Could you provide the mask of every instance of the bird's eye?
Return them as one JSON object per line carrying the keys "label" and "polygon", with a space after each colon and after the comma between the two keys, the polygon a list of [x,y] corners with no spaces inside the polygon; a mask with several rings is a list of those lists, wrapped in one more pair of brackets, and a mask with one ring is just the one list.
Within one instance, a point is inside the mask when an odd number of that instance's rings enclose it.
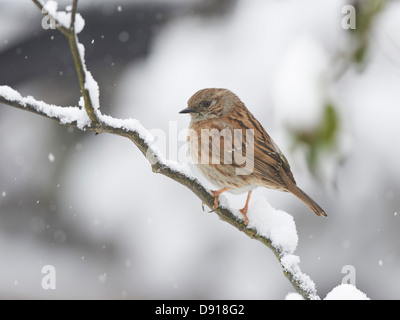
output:
{"label": "bird's eye", "polygon": [[210,101],[207,100],[203,102],[203,106],[206,108],[207,108],[211,105],[211,101]]}

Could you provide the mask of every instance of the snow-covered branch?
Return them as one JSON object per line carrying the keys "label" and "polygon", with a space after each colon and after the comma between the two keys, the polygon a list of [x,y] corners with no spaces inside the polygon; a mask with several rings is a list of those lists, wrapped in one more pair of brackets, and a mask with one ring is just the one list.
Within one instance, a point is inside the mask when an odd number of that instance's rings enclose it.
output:
{"label": "snow-covered branch", "polygon": [[[189,168],[174,161],[168,160],[156,149],[152,146],[153,136],[135,119],[118,119],[98,113],[99,120],[96,124],[92,123],[84,109],[77,106],[64,107],[52,105],[35,99],[31,96],[23,97],[16,91],[7,86],[0,86],[0,102],[23,110],[32,112],[63,124],[73,126],[85,131],[89,130],[99,133],[109,133],[129,138],[148,159],[154,172],[162,174],[178,182],[194,192],[201,201],[211,207],[214,203],[214,199],[210,192],[195,178],[191,174]],[[262,197],[254,205],[254,209],[249,210],[248,215],[250,221],[247,227],[238,211],[230,209],[228,204],[223,204],[214,211],[221,219],[229,223],[250,237],[258,240],[271,249],[281,264],[284,273],[298,293],[306,299],[320,299],[317,295],[315,285],[308,276],[302,273],[299,267],[299,257],[293,254],[297,245],[297,232],[292,216],[282,211],[273,209]]]}
{"label": "snow-covered branch", "polygon": [[87,69],[84,60],[84,46],[79,42],[77,34],[83,30],[84,26],[84,20],[79,13],[77,15],[77,0],[73,0],[73,4],[70,8],[71,12],[57,11],[58,4],[56,1],[50,0],[44,3],[42,0],[32,0],[41,11],[43,14],[48,15],[53,19],[58,30],[65,35],[69,43],[74,62],[78,77],[83,99],[83,105],[89,118],[93,123],[97,123],[99,121],[97,111],[99,107],[99,90],[98,85],[91,74]]}

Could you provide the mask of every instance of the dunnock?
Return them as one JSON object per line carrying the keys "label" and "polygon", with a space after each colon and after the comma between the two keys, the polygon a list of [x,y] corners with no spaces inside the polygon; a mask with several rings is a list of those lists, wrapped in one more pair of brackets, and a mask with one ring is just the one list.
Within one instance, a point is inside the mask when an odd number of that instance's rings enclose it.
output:
{"label": "dunnock", "polygon": [[218,208],[219,203],[218,199],[220,194],[226,191],[237,193],[248,192],[246,203],[244,208],[240,210],[244,217],[246,225],[248,222],[247,213],[252,190],[258,187],[265,187],[290,192],[301,200],[318,216],[327,216],[321,207],[297,186],[288,162],[286,158],[275,143],[260,124],[236,95],[227,89],[208,88],[198,91],[188,100],[188,107],[179,113],[190,113],[191,117],[188,139],[190,154],[195,163],[206,178],[220,189],[212,192],[215,199],[213,209]]}

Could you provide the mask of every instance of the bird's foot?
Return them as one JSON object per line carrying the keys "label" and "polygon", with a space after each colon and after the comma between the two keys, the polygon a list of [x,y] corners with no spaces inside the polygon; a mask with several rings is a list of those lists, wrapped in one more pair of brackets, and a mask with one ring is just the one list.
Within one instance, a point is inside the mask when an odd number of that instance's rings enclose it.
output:
{"label": "bird's foot", "polygon": [[244,218],[245,222],[246,227],[247,226],[249,221],[247,216],[247,212],[248,210],[247,206],[245,207],[244,208],[239,210],[242,214]]}

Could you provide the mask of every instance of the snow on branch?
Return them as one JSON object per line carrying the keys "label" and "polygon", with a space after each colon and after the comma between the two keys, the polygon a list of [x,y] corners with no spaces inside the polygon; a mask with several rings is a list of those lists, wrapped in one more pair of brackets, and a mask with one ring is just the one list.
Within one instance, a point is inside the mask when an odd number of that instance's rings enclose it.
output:
{"label": "snow on branch", "polygon": [[50,0],[45,3],[41,0],[32,0],[36,6],[40,9],[43,14],[48,15],[53,18],[59,31],[65,35],[68,40],[73,58],[78,77],[83,99],[80,104],[84,107],[89,118],[94,124],[98,122],[99,96],[99,88],[97,83],[86,67],[84,57],[84,46],[79,42],[77,34],[83,29],[85,22],[81,15],[77,13],[77,6],[78,0],[73,0],[71,8],[71,12],[57,11],[58,5],[57,1]]}
{"label": "snow on branch", "polygon": [[68,124],[73,125],[83,130],[90,125],[90,119],[85,111],[76,107],[63,107],[45,103],[45,102],[37,100],[31,96],[23,97],[15,90],[8,86],[0,86],[0,102],[41,115],[50,118],[57,120],[61,124]]}
{"label": "snow on branch", "polygon": [[[84,58],[84,47],[78,40],[77,33],[81,31],[84,25],[84,20],[77,12],[77,0],[73,0],[71,12],[65,12],[57,11],[57,1],[32,0],[40,10],[44,11],[51,15],[58,23],[57,29],[65,35],[69,42],[81,89],[82,95],[78,106],[63,107],[45,103],[30,96],[24,97],[18,92],[8,86],[0,86],[0,103],[31,112],[57,121],[61,124],[73,126],[85,131],[94,131],[98,133],[109,133],[125,137],[131,140],[149,161],[154,172],[162,174],[180,183],[192,191],[200,200],[211,208],[215,201],[210,191],[201,184],[191,173],[189,168],[175,161],[168,160],[153,146],[154,138],[136,119],[118,119],[102,114],[100,110],[99,95],[99,87],[92,75],[87,69]],[[294,254],[298,241],[298,237],[293,217],[287,213],[273,208],[264,198],[257,198],[248,212],[249,223],[246,227],[242,215],[236,210],[230,209],[229,204],[223,203],[214,211],[219,217],[250,237],[260,241],[272,250],[282,267],[283,272],[296,290],[305,299],[319,299],[314,282],[299,269],[300,258]]]}
{"label": "snow on branch", "polygon": [[75,33],[76,34],[82,31],[84,27],[84,20],[81,15],[76,13],[77,7],[77,0],[73,0],[73,5],[69,8],[71,12],[59,11],[57,10],[58,6],[58,2],[51,0],[45,2],[42,0],[32,0],[35,5],[39,8],[44,15],[49,17],[54,23],[58,30],[66,36],[71,36]]}
{"label": "snow on branch", "polygon": [[55,1],[48,1],[43,4],[42,1],[37,1],[42,8],[43,13],[47,14],[54,19],[56,23],[66,29],[73,29],[77,35],[79,33],[84,29],[84,20],[80,14],[76,12],[77,5],[77,1],[74,1],[71,12],[59,11],[57,9],[59,4]]}

